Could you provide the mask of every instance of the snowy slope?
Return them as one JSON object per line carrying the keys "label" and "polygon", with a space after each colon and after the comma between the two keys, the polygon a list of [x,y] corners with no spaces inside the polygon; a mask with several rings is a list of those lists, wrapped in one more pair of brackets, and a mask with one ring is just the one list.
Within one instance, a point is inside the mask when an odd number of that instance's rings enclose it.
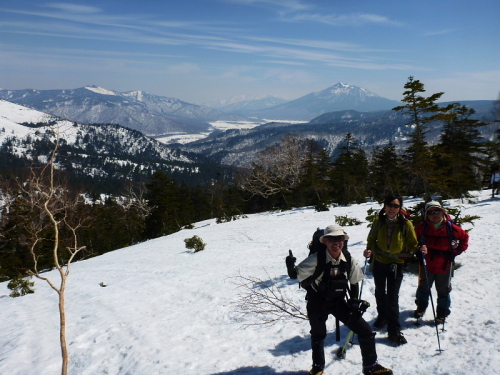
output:
{"label": "snowy slope", "polygon": [[[79,124],[66,120],[4,100],[0,100],[0,146],[9,138],[13,143],[13,153],[19,156],[23,155],[28,157],[33,147],[32,139],[41,139],[54,131],[70,145],[86,152],[90,142],[96,152],[106,155],[115,153],[135,157],[139,156],[147,150],[152,155],[160,160],[193,163],[193,159],[170,148],[138,132],[116,125],[109,125],[103,126],[95,125]],[[36,124],[41,127],[34,127],[24,126],[23,123]]]}
{"label": "snowy slope", "polygon": [[0,144],[5,137],[16,135],[17,136],[24,136],[33,131],[33,129],[19,124],[23,123],[47,123],[53,120],[56,120],[56,118],[42,112],[22,106],[0,99]]}
{"label": "snowy slope", "polygon": [[[70,375],[226,374],[300,375],[311,366],[309,326],[307,321],[289,319],[272,326],[243,326],[260,321],[258,317],[243,317],[236,313],[238,294],[244,291],[235,285],[235,276],[256,277],[273,282],[287,296],[305,309],[304,293],[295,281],[287,278],[284,259],[290,248],[300,261],[307,255],[306,245],[316,227],[334,223],[334,215],[346,215],[365,221],[367,208],[380,206],[374,202],[348,207],[337,207],[328,212],[317,213],[311,208],[253,215],[230,223],[217,224],[212,220],[197,223],[195,229],[183,231],[74,264],[69,279],[67,294],[68,339],[70,354]],[[500,232],[500,199],[489,199],[489,190],[480,193],[477,203],[465,204],[461,215],[480,215],[471,233],[470,248],[456,260],[462,264],[453,279],[452,310],[446,332],[440,334],[442,353],[438,354],[435,327],[429,324],[416,328],[411,317],[418,278],[412,274],[405,275],[400,295],[401,317],[408,344],[401,347],[392,347],[387,340],[385,331],[379,332],[376,339],[379,361],[398,374],[500,374],[499,293],[500,264],[496,261]],[[0,284],[0,375],[50,375],[60,373],[60,357],[58,345],[58,318],[56,293],[41,281],[36,281],[36,294],[10,299],[5,283]],[[348,351],[346,360],[337,360],[334,354],[339,344],[335,340],[333,318],[328,321],[329,333],[326,342],[327,365],[325,374],[361,374],[361,356],[357,345]],[[354,257],[361,263],[368,230],[366,223],[346,229],[351,238],[349,248]],[[362,296],[372,304],[364,316],[372,324],[376,316],[373,279],[368,273]],[[186,249],[183,240],[198,234],[207,244],[207,248],[198,254]],[[424,318],[430,322],[433,313],[429,310]],[[404,203],[410,207],[419,201],[414,199]],[[57,280],[56,272],[47,272],[47,276]],[[342,326],[342,341],[348,331]]]}

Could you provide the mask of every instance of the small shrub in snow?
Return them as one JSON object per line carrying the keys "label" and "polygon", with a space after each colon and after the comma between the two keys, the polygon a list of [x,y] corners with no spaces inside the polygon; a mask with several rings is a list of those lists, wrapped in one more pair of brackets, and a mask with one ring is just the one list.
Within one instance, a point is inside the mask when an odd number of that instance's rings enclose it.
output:
{"label": "small shrub in snow", "polygon": [[184,241],[187,249],[194,249],[194,252],[198,252],[204,250],[206,245],[200,237],[196,235],[193,236],[193,237],[185,239]]}
{"label": "small shrub in snow", "polygon": [[355,226],[361,224],[362,222],[356,218],[351,218],[346,215],[342,216],[339,216],[335,215],[335,221],[338,225],[343,226]]}
{"label": "small shrub in snow", "polygon": [[27,294],[31,294],[35,292],[32,288],[33,288],[34,284],[34,282],[28,281],[32,278],[30,277],[28,278],[15,278],[9,281],[8,286],[7,284],[8,289],[12,290],[12,291],[9,295],[14,298],[17,297],[23,296]]}

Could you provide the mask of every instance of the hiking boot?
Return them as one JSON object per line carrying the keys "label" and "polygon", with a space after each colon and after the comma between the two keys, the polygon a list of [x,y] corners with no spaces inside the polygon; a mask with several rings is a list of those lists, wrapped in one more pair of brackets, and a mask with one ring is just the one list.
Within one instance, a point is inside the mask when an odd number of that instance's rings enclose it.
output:
{"label": "hiking boot", "polygon": [[373,325],[374,328],[379,329],[380,329],[386,326],[387,325],[387,321],[386,319],[379,316],[376,320]]}
{"label": "hiking boot", "polygon": [[441,316],[437,316],[435,319],[436,324],[444,324],[446,319],[447,318],[443,316],[439,317]]}
{"label": "hiking boot", "polygon": [[392,375],[393,373],[391,369],[385,368],[376,362],[374,365],[368,367],[364,367],[363,370],[363,374],[366,375]]}
{"label": "hiking boot", "polygon": [[438,324],[444,324],[445,321],[447,316],[450,314],[450,310],[448,309],[437,307],[436,311],[436,315],[435,322]]}
{"label": "hiking boot", "polygon": [[413,311],[413,317],[417,319],[422,318],[428,306],[428,302],[425,302],[418,299],[415,299],[415,302],[417,306],[417,309]]}
{"label": "hiking boot", "polygon": [[322,375],[324,371],[324,366],[318,365],[313,365],[310,371],[309,370],[309,375]]}
{"label": "hiking boot", "polygon": [[418,309],[413,311],[413,317],[417,319],[418,319],[422,318],[425,313],[425,310],[422,311]]}
{"label": "hiking boot", "polygon": [[401,331],[398,332],[390,333],[388,336],[389,340],[399,346],[407,343],[407,341]]}

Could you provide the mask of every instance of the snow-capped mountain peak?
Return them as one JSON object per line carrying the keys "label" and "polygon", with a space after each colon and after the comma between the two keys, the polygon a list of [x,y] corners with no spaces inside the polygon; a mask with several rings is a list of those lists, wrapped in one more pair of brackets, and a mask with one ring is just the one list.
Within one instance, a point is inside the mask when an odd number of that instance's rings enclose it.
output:
{"label": "snow-capped mountain peak", "polygon": [[319,96],[332,95],[336,95],[341,96],[346,95],[362,97],[380,97],[380,96],[366,89],[351,85],[343,83],[338,83],[324,90],[314,93],[314,95]]}
{"label": "snow-capped mountain peak", "polygon": [[93,85],[89,86],[86,86],[85,88],[96,93],[104,95],[110,95],[117,96],[118,94],[117,92],[105,89],[105,88],[98,87]]}

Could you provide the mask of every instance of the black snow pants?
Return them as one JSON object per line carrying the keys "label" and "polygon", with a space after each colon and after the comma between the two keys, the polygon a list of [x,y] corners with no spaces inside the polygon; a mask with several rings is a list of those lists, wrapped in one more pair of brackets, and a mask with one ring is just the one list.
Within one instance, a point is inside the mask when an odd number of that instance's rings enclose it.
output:
{"label": "black snow pants", "polygon": [[342,298],[326,301],[324,297],[311,291],[308,295],[307,309],[310,326],[313,365],[325,366],[324,343],[326,336],[326,323],[329,313],[335,317],[356,334],[357,333],[363,361],[363,366],[369,366],[373,364],[377,361],[377,357],[375,345],[375,335],[372,331],[368,323],[361,317],[351,318],[350,309],[346,301]]}

